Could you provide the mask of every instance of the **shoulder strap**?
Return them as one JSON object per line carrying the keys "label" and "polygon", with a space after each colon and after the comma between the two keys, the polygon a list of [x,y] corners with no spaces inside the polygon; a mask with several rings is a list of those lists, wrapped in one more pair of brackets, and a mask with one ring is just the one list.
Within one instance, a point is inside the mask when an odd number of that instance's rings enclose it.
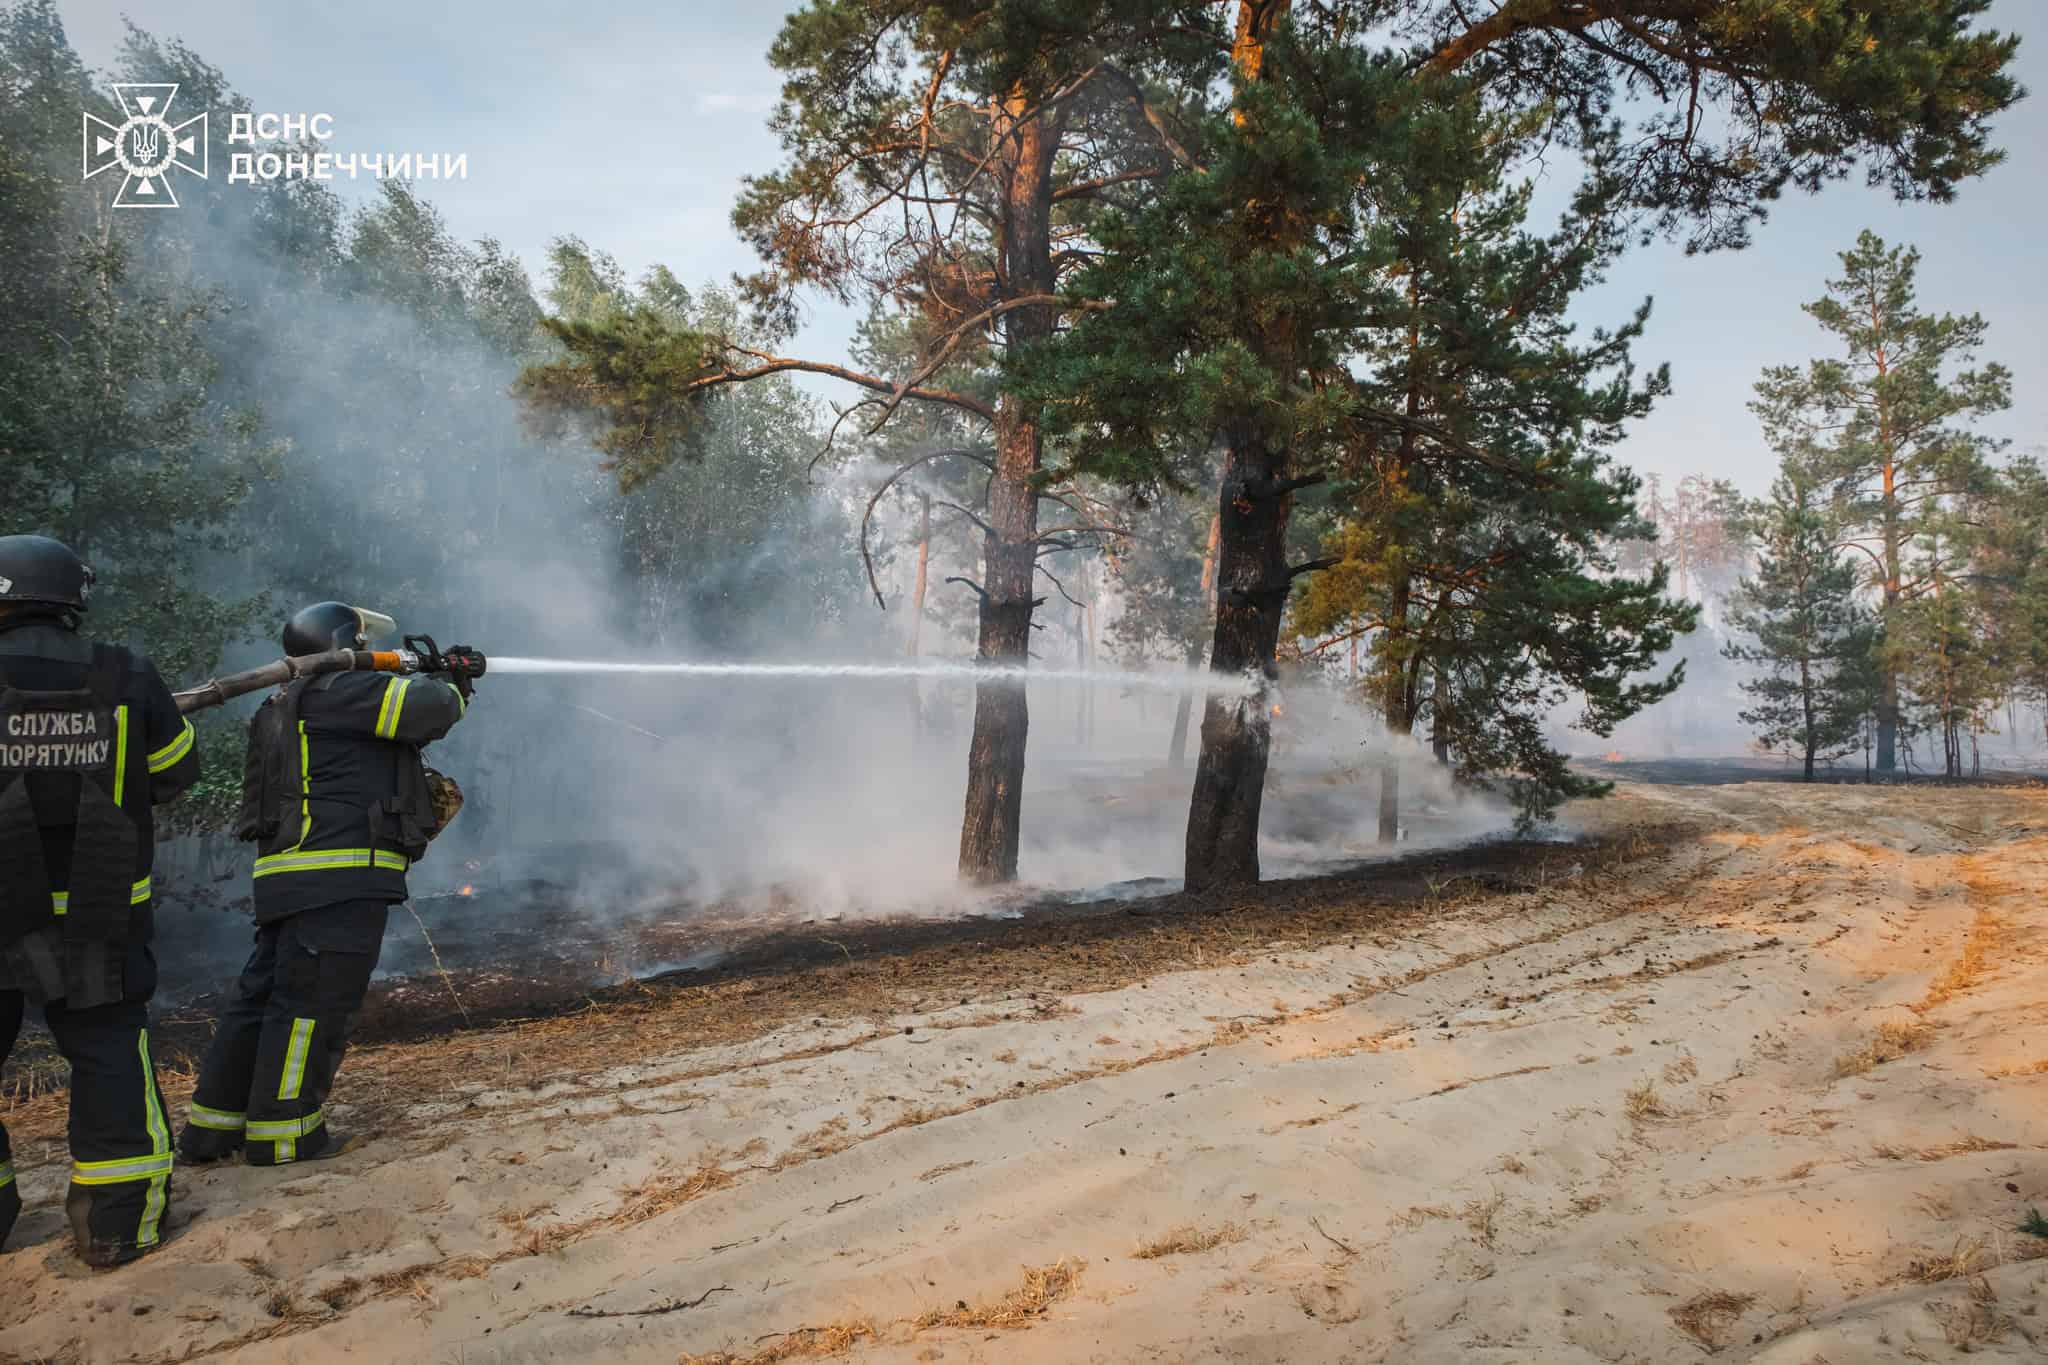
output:
{"label": "shoulder strap", "polygon": [[131,670],[131,654],[123,647],[96,642],[94,646],[87,687],[99,702],[110,709],[123,702]]}

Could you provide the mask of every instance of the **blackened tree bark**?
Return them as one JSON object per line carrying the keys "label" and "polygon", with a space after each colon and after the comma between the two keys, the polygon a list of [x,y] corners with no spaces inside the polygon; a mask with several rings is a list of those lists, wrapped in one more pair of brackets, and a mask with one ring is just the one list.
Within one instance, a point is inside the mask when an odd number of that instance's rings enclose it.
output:
{"label": "blackened tree bark", "polygon": [[1292,576],[1286,561],[1286,531],[1292,498],[1289,452],[1248,427],[1229,431],[1219,508],[1220,537],[1217,565],[1217,620],[1211,659],[1212,672],[1253,681],[1248,692],[1230,688],[1211,693],[1205,702],[1201,750],[1192,794],[1186,844],[1186,889],[1197,892],[1213,885],[1256,882],[1259,878],[1258,831],[1270,746],[1276,650]]}
{"label": "blackened tree bark", "polygon": [[[991,664],[1022,667],[1028,659],[1039,543],[1037,477],[1043,440],[1036,406],[1015,394],[1004,394],[997,409],[995,470],[989,493],[984,582],[980,596],[978,658]],[[1017,874],[1023,779],[1029,718],[1024,684],[1007,680],[979,684],[960,842],[959,871],[963,878],[983,884],[1014,880]],[[1061,139],[1026,91],[1012,91],[996,132],[1005,207],[999,245],[1003,283],[1011,297],[1032,296],[1050,299],[1056,284],[1051,252],[1052,169]],[[1014,308],[1003,318],[1006,346],[1015,349],[1050,337],[1057,320],[1056,304]]]}

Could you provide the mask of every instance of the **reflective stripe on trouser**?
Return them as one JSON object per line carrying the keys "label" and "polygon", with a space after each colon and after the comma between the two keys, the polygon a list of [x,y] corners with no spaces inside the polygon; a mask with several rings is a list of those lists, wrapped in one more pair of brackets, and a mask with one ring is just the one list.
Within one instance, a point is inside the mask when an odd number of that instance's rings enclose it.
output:
{"label": "reflective stripe on trouser", "polygon": [[188,1105],[188,1122],[197,1127],[222,1132],[242,1133],[246,1124],[246,1115],[238,1112],[226,1112],[213,1109],[195,1102]]}

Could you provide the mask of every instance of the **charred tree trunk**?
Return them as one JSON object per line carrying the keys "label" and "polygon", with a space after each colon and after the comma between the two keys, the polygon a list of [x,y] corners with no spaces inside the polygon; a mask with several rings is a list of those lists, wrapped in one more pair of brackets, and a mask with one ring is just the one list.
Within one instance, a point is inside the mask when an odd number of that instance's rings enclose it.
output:
{"label": "charred tree trunk", "polygon": [[[1038,545],[1036,474],[1040,464],[1042,433],[1037,411],[1006,393],[997,409],[995,470],[989,489],[984,581],[980,591],[978,658],[993,664],[1022,667],[1026,664],[1036,598],[1032,597]],[[1016,879],[1028,713],[1023,683],[1005,680],[978,684],[959,857],[961,877],[984,885]],[[1011,296],[1053,295],[1056,283],[1051,261],[1052,166],[1059,138],[1021,88],[1007,98],[1006,116],[995,130],[997,145],[1009,148],[1001,159],[1005,214],[1000,257],[1001,285]],[[1013,308],[1002,320],[1006,345],[1013,349],[1050,336],[1057,321],[1053,306]]]}
{"label": "charred tree trunk", "polygon": [[[1202,603],[1213,607],[1221,520],[1219,515],[1213,515],[1207,537],[1199,584]],[[1170,764],[1175,769],[1184,768],[1186,760],[1186,744],[1194,697],[1191,690],[1181,692],[1177,702],[1175,721],[1170,749]],[[1198,641],[1190,641],[1186,647],[1184,658],[1186,668],[1191,672],[1200,665],[1203,649]]]}
{"label": "charred tree trunk", "polygon": [[1259,879],[1258,830],[1270,746],[1271,682],[1276,675],[1275,655],[1290,584],[1284,550],[1291,496],[1287,489],[1289,451],[1272,448],[1260,434],[1243,430],[1230,433],[1220,497],[1217,615],[1211,659],[1211,671],[1235,677],[1250,675],[1257,683],[1249,693],[1210,694],[1205,703],[1201,750],[1192,795],[1186,843],[1185,883],[1190,892],[1218,885],[1255,883]]}
{"label": "charred tree trunk", "polygon": [[1408,682],[1410,671],[1405,645],[1412,588],[1410,578],[1403,572],[1392,583],[1385,630],[1387,635],[1382,703],[1388,742],[1382,765],[1377,827],[1378,842],[1385,844],[1396,842],[1399,836],[1400,790],[1399,768],[1404,740],[1412,734],[1413,715]]}
{"label": "charred tree trunk", "polygon": [[1431,709],[1432,719],[1431,744],[1433,757],[1439,765],[1448,766],[1450,762],[1449,737],[1452,727],[1451,705],[1447,681],[1441,669],[1434,671],[1432,676]]}
{"label": "charred tree trunk", "polygon": [[1803,780],[1810,783],[1814,780],[1818,733],[1814,699],[1814,690],[1809,659],[1802,657],[1800,661],[1800,675],[1804,746],[1804,769]]}
{"label": "charred tree trunk", "polygon": [[[1185,767],[1187,743],[1193,700],[1192,690],[1182,690],[1177,701],[1169,757],[1170,765],[1177,770]],[[1184,657],[1184,665],[1190,673],[1200,665],[1202,651],[1198,642],[1187,646]]]}

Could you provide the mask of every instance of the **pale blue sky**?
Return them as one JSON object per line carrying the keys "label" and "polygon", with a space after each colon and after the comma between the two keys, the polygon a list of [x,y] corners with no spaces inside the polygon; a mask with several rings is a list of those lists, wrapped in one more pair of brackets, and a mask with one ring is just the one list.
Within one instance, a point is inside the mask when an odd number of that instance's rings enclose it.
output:
{"label": "pale blue sky", "polygon": [[[753,263],[727,222],[741,175],[773,166],[778,148],[763,122],[778,85],[764,57],[787,3],[533,5],[529,0],[448,0],[426,7],[383,0],[328,6],[213,0],[166,0],[128,13],[159,36],[176,36],[221,69],[260,111],[332,114],[335,152],[466,152],[469,178],[430,189],[457,235],[498,237],[536,272],[550,237],[571,232],[614,254],[632,274],[663,261],[686,281],[721,280]],[[2005,117],[1997,131],[2010,160],[1947,207],[1900,206],[1853,183],[1783,202],[1747,252],[1687,258],[1674,246],[1637,250],[1588,303],[1587,322],[1618,322],[1647,293],[1656,305],[1640,360],[1672,363],[1676,393],[1629,439],[1622,458],[1647,474],[1713,473],[1760,493],[1774,464],[1744,403],[1761,366],[1804,360],[1824,343],[1797,305],[1811,298],[1862,227],[1922,247],[1921,299],[1930,307],[1985,315],[1992,356],[2015,371],[2015,408],[1992,428],[2024,449],[2048,443],[2048,400],[2039,383],[2048,323],[2048,263],[2043,220],[2048,201],[2048,6],[2040,0],[1996,0],[1990,22],[2024,37],[2018,75],[2035,95]],[[59,0],[72,41],[90,64],[109,64],[121,35],[121,7],[101,0]],[[851,317],[815,301],[799,350],[828,359],[843,358]]]}

